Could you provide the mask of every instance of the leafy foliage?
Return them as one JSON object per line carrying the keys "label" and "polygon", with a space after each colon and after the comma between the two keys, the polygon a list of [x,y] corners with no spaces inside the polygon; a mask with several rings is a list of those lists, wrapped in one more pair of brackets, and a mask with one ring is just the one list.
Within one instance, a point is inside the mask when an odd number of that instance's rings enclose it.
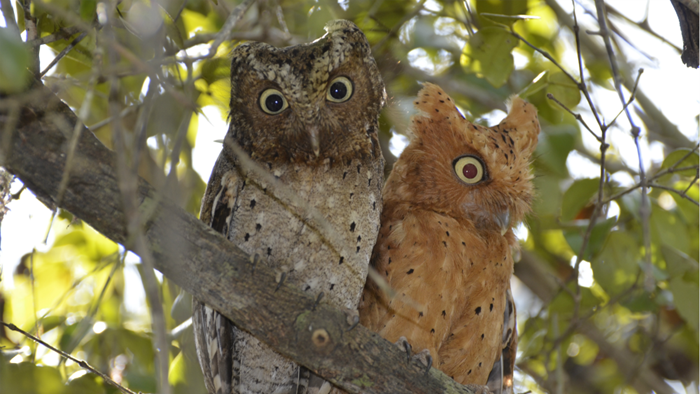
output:
{"label": "leafy foliage", "polygon": [[[42,77],[109,148],[123,137],[126,154],[141,176],[196,216],[205,184],[192,162],[204,106],[215,106],[226,117],[230,87],[228,52],[245,40],[260,40],[284,47],[320,37],[324,23],[337,17],[352,20],[366,33],[387,86],[390,102],[381,119],[381,140],[389,171],[395,158],[388,148],[391,137],[405,130],[411,101],[420,87],[417,80],[441,84],[467,116],[479,123],[494,122],[511,93],[519,93],[537,106],[543,128],[534,164],[538,197],[522,240],[521,262],[516,265],[520,341],[515,388],[521,392],[672,392],[664,379],[686,386],[698,383],[698,268],[699,238],[697,141],[691,141],[655,107],[663,97],[650,97],[629,78],[637,73],[625,52],[645,50],[611,32],[626,101],[634,90],[638,99],[627,108],[636,115],[603,118],[600,102],[616,85],[604,45],[582,31],[599,29],[591,3],[576,4],[578,20],[557,1],[472,1],[466,4],[452,1],[308,1],[254,2],[217,49],[211,47],[237,3],[231,0],[174,0],[165,2],[72,0],[19,1],[16,27],[60,56],[51,72]],[[12,323],[88,363],[133,391],[154,392],[159,388],[152,316],[143,309],[125,307],[144,276],[143,264],[133,264],[120,247],[60,209],[51,228],[55,242],[44,252],[28,250],[12,274],[14,284],[0,287],[0,319]],[[0,331],[0,393],[116,393],[117,389],[75,364],[5,328]],[[174,393],[205,393],[189,326],[191,299],[163,277],[155,289],[165,312],[169,383]],[[24,89],[38,58],[8,25],[0,31],[0,92],[13,93]],[[642,146],[653,145],[666,156],[642,160],[644,173],[622,153],[627,147],[610,133],[634,136],[634,126],[641,127]],[[608,7],[609,23],[659,38],[646,23],[630,23],[614,8]],[[584,84],[580,84],[578,52],[564,44],[575,40],[574,24],[581,23],[580,46]],[[582,176],[576,162],[599,168]],[[540,17],[532,21],[513,16],[525,14]],[[567,108],[587,123],[578,122]]]}

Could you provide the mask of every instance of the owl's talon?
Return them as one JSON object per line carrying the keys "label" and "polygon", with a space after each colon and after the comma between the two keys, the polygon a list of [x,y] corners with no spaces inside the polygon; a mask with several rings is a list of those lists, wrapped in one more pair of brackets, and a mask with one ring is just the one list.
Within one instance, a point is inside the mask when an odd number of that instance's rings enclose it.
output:
{"label": "owl's talon", "polygon": [[428,374],[431,368],[433,363],[433,359],[428,349],[425,349],[420,352],[415,354],[412,358],[413,358],[419,361],[425,368],[424,376]]}
{"label": "owl's talon", "polygon": [[465,386],[476,394],[492,394],[492,393],[487,386],[472,384],[466,384]]}
{"label": "owl's talon", "polygon": [[318,295],[316,300],[313,305],[311,310],[314,311],[319,304],[321,300],[324,296],[325,294],[324,292],[320,292]]}
{"label": "owl's talon", "polygon": [[250,259],[251,263],[251,273],[254,274],[256,265],[260,260],[261,258],[259,254],[255,253]]}
{"label": "owl's talon", "polygon": [[412,347],[406,338],[402,336],[402,337],[399,338],[395,344],[402,350],[406,352],[407,356],[407,362],[410,362],[411,357],[412,353]]}
{"label": "owl's talon", "polygon": [[279,281],[277,284],[276,289],[275,287],[275,292],[279,290],[279,289],[282,285],[287,275],[285,271],[284,273],[282,273]]}
{"label": "owl's talon", "polygon": [[352,318],[352,322],[350,326],[347,330],[348,332],[354,329],[360,322],[360,320],[359,315],[353,315]]}

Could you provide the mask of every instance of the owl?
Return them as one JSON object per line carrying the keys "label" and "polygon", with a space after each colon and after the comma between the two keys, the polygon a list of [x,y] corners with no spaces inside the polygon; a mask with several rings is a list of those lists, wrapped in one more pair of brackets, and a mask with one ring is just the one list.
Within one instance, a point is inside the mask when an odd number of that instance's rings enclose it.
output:
{"label": "owl", "polygon": [[[352,22],[337,19],[327,24],[325,35],[311,43],[282,48],[254,42],[239,45],[232,51],[229,129],[204,195],[200,218],[256,260],[256,266],[265,265],[277,273],[278,279],[336,307],[356,310],[362,293],[371,254],[378,233],[382,204],[381,194],[384,161],[378,140],[378,115],[386,100],[384,85],[365,36]],[[193,320],[198,356],[209,392],[218,394],[241,393],[279,394],[288,393],[328,393],[332,388],[329,384],[268,347],[208,306],[195,301]],[[291,191],[291,196],[278,194],[282,190]]]}
{"label": "owl", "polygon": [[535,107],[516,97],[512,99],[509,114],[499,125],[489,128],[470,123],[458,111],[453,100],[438,86],[427,83],[419,93],[414,105],[420,113],[411,119],[412,139],[395,164],[383,190],[384,205],[379,236],[372,255],[371,265],[383,276],[395,295],[390,296],[371,280],[366,284],[359,310],[361,323],[391,341],[404,340],[414,349],[430,356],[427,361],[460,383],[483,386],[488,384],[493,391],[512,391],[512,376],[517,340],[515,329],[515,309],[509,283],[513,269],[512,249],[518,246],[512,227],[520,221],[529,210],[533,192],[529,167],[531,155],[536,146],[540,128]]}

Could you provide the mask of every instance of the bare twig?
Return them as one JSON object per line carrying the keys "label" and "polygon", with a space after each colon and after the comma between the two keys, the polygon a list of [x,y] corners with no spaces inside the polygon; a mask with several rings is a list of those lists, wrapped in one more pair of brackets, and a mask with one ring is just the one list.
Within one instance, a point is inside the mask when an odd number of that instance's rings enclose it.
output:
{"label": "bare twig", "polygon": [[82,31],[79,27],[75,26],[69,26],[60,29],[59,31],[53,34],[38,38],[28,43],[29,45],[34,46],[38,46],[47,44],[62,40],[66,40],[78,33]]}
{"label": "bare twig", "polygon": [[645,17],[642,22],[637,22],[632,20],[628,17],[609,4],[606,5],[609,14],[612,14],[617,17],[622,19],[631,24],[637,26],[646,32],[674,49],[679,53],[683,50],[659,34],[650,27],[648,21],[648,1],[647,3],[647,12]]}
{"label": "bare twig", "polygon": [[641,68],[638,71],[638,75],[634,85],[632,93],[629,99],[626,103],[624,103],[623,107],[613,119],[609,122],[608,127],[612,126],[616,121],[619,116],[623,113],[627,111],[628,106],[634,101],[638,86],[641,76],[645,69]]}
{"label": "bare twig", "polygon": [[2,10],[2,14],[5,21],[5,25],[7,29],[11,31],[13,35],[17,38],[19,38],[20,33],[11,4],[11,0],[0,0],[0,9]]}
{"label": "bare twig", "polygon": [[[645,261],[644,268],[646,276],[645,279],[645,289],[650,292],[655,288],[655,281],[653,275],[651,257],[651,235],[649,223],[649,217],[651,213],[650,205],[647,194],[647,184],[645,171],[639,143],[640,128],[636,126],[632,118],[621,87],[622,85],[619,72],[612,47],[610,35],[607,26],[607,18],[604,0],[595,0],[596,9],[600,28],[600,34],[604,41],[610,64],[613,76],[615,87],[631,127],[631,132],[636,146],[639,164],[639,173],[641,189],[641,200],[640,213],[643,231],[643,235],[645,250]],[[636,91],[636,86],[642,73],[639,73],[635,85],[634,91]]]}
{"label": "bare twig", "polygon": [[[700,206],[700,203],[685,194],[685,191],[681,191],[667,186],[656,184],[648,184],[649,187],[657,188],[665,190],[671,192],[675,193],[681,197],[693,203],[698,206]],[[692,183],[689,185],[691,186],[694,184]],[[687,191],[689,188],[685,190]]]}
{"label": "bare twig", "polygon": [[[564,388],[565,380],[563,366],[563,355],[562,348],[561,344],[556,346],[556,394],[564,394]],[[557,313],[554,313],[551,320],[553,334],[555,337],[559,336],[559,318]]]}
{"label": "bare twig", "polygon": [[417,15],[421,11],[426,0],[421,0],[414,8],[411,12],[407,13],[379,42],[372,47],[372,52],[375,53],[379,49],[387,42],[390,37],[395,36],[404,24]]}
{"label": "bare twig", "polygon": [[[36,318],[37,314],[37,310],[36,305],[37,304],[36,297],[35,277],[34,272],[34,263],[36,252],[36,248],[33,248],[30,257],[30,278],[32,298],[33,317]],[[39,321],[35,319],[35,323],[34,327],[36,331],[38,336],[40,337],[39,330]],[[34,347],[34,352],[32,352],[32,361],[35,362],[36,350],[36,343]]]}
{"label": "bare twig", "polygon": [[87,36],[88,32],[83,32],[77,37],[53,59],[47,67],[40,73],[39,77],[43,77],[56,64],[72,50],[76,46]]}
{"label": "bare twig", "polygon": [[208,57],[213,57],[216,53],[219,47],[224,41],[228,40],[231,32],[238,22],[255,0],[246,0],[237,6],[229,15],[224,25],[216,36],[216,38],[209,50]]}
{"label": "bare twig", "polygon": [[103,373],[91,366],[85,361],[76,358],[71,355],[56,348],[37,337],[20,329],[13,324],[0,321],[1,324],[9,329],[20,333],[38,343],[61,355],[61,356],[74,362],[81,367],[99,376],[111,385],[115,387],[123,393],[130,394],[136,394],[135,392],[121,385],[110,378],[109,375]]}
{"label": "bare twig", "polygon": [[[697,144],[694,148],[687,153],[675,163],[668,168],[660,171],[653,176],[647,179],[648,184],[653,187],[659,187],[656,184],[652,185],[650,183],[665,175],[681,171],[693,169],[698,170],[698,165],[690,166],[679,168],[678,167],[682,162],[700,148],[700,144]],[[641,182],[633,186],[606,199],[604,202],[606,204],[623,196],[641,187]],[[697,179],[697,173],[695,178],[684,192],[687,192]],[[691,201],[697,204],[694,199]]]}
{"label": "bare twig", "polygon": [[[45,309],[44,314],[37,320],[41,321],[47,317],[51,313],[55,311],[55,310],[68,296],[74,290],[86,279],[91,276],[99,272],[113,262],[106,260],[111,259],[114,254],[112,254],[104,259],[95,267],[88,273],[81,277],[73,281],[71,285],[54,303],[50,308]],[[118,260],[115,265],[119,265]]]}
{"label": "bare twig", "polygon": [[580,82],[579,85],[579,89],[583,91],[585,97],[598,124],[601,128],[603,123],[601,121],[599,115],[591,98],[587,88],[584,82],[583,64],[581,48],[580,31],[575,10],[575,4],[574,0],[572,0],[572,5],[574,10],[573,15],[573,26],[572,28],[575,36],[577,52],[577,57],[578,61]]}
{"label": "bare twig", "polygon": [[594,138],[600,142],[602,142],[601,138],[587,125],[585,121],[580,114],[574,112],[565,105],[558,100],[552,93],[548,93],[547,98],[555,102],[562,108],[568,112],[584,126]]}
{"label": "bare twig", "polygon": [[[88,126],[89,129],[93,131],[109,124],[113,121],[113,117],[108,117],[108,118]],[[142,107],[142,105],[134,105],[125,107],[118,115],[120,119],[124,117],[134,111]],[[144,106],[146,102],[146,99],[144,99]],[[140,129],[135,127],[135,131]]]}
{"label": "bare twig", "polygon": [[[695,145],[685,135],[681,133],[676,125],[668,119],[658,107],[657,103],[651,99],[640,89],[636,94],[635,100],[643,109],[645,114],[651,122],[644,121],[651,125],[648,130],[650,140],[656,140],[661,141],[668,146],[676,148],[687,148]],[[597,40],[593,40],[590,35],[581,35],[581,45],[587,49],[581,52],[582,55],[590,57],[591,60],[603,58],[606,56],[606,50],[600,46]],[[556,15],[562,26],[570,26],[575,23],[569,12],[563,9],[556,0],[544,0]],[[627,76],[635,75],[633,71],[626,67],[628,63],[624,57],[624,52],[617,55],[624,58],[617,64],[625,68],[625,72],[621,76],[626,88],[631,91],[634,81]]]}
{"label": "bare twig", "polygon": [[[32,41],[39,37],[40,34],[37,28],[37,20],[32,13],[31,0],[26,0],[23,2],[18,2],[19,5],[22,5],[24,12],[26,35],[26,41]],[[38,79],[40,63],[39,56],[39,47],[30,47],[29,51],[31,54],[31,59],[30,68],[33,75]]]}
{"label": "bare twig", "polygon": [[[150,303],[154,338],[153,342],[156,370],[156,380],[159,393],[170,394],[171,390],[168,379],[169,361],[169,345],[167,338],[164,313],[154,269],[151,251],[146,245],[143,235],[137,201],[137,183],[138,177],[128,162],[126,155],[126,146],[124,132],[118,115],[120,105],[117,98],[119,89],[117,77],[111,74],[107,79],[110,86],[109,108],[112,118],[112,140],[116,155],[118,183],[127,223],[126,227],[128,238],[126,246],[134,249],[141,257],[144,268],[141,272],[145,291]],[[106,38],[106,46],[109,62],[114,64],[118,61],[117,52],[123,55],[123,51],[118,51],[118,45],[109,45],[110,41],[115,44],[114,33],[109,21],[109,12],[105,12],[102,17],[106,22],[103,29],[103,33]]]}

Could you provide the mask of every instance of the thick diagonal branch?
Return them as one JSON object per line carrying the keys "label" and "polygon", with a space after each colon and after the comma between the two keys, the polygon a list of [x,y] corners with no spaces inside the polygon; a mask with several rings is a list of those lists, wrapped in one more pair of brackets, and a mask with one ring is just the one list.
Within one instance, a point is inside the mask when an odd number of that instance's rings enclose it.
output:
{"label": "thick diagonal branch", "polygon": [[[352,315],[323,304],[315,306],[315,300],[295,288],[283,284],[276,290],[275,274],[260,264],[254,267],[250,258],[223,237],[169,201],[158,202],[153,187],[139,179],[137,196],[142,216],[146,218],[143,229],[157,269],[198,299],[210,305],[273,348],[352,393],[473,393],[434,368],[425,376],[422,365],[407,361],[406,355],[395,346],[361,326],[351,329]],[[0,151],[5,152],[3,166],[16,175],[43,201],[55,204],[66,160],[71,132],[78,120],[68,107],[42,85],[38,84],[33,91],[21,97],[0,98],[0,128],[12,134],[3,136]],[[89,130],[82,127],[74,157],[74,168],[59,206],[75,215],[111,239],[122,244],[127,241],[126,221],[116,175],[115,154],[102,145]],[[7,108],[21,108],[16,127],[4,127],[11,121]]]}

